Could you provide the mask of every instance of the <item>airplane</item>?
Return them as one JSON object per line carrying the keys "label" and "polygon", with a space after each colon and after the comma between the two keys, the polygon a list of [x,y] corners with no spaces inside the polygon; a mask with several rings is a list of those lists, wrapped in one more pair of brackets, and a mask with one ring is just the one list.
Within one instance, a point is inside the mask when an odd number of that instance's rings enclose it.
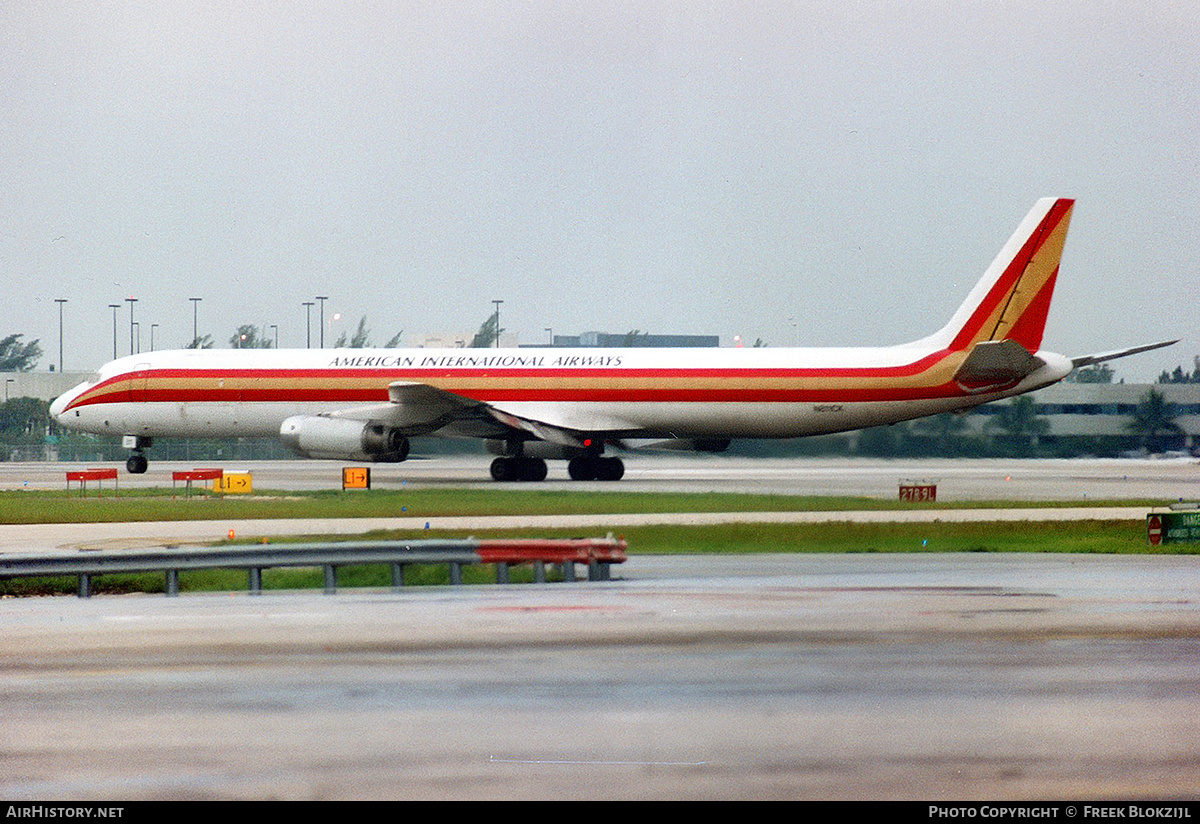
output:
{"label": "airplane", "polygon": [[89,433],[122,435],[130,474],[147,471],[145,451],[157,437],[277,436],[297,453],[309,458],[393,462],[408,458],[411,438],[426,435],[483,439],[492,454],[491,475],[497,481],[541,481],[547,477],[547,459],[566,460],[573,480],[620,480],[625,463],[607,450],[632,450],[652,446],[720,453],[736,438],[792,438],[855,430],[972,408],[1051,385],[1083,366],[1172,345],[1176,340],[1072,358],[1040,348],[1074,202],[1073,198],[1039,199],[949,321],[934,334],[906,344],[868,348],[645,348],[181,350],[137,354],[108,362],[92,378],[55,400],[49,412],[60,425]]}

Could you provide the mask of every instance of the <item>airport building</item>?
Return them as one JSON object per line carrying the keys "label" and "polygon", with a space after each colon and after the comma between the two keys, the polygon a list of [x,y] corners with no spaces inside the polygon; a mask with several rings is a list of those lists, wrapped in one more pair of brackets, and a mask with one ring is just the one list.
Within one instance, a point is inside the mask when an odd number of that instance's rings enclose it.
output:
{"label": "airport building", "polygon": [[[1049,441],[1066,438],[1128,438],[1132,435],[1129,425],[1139,404],[1152,390],[1161,394],[1170,408],[1173,421],[1183,432],[1176,449],[1200,450],[1200,383],[1128,384],[1106,384],[1061,382],[1030,394],[1035,403],[1035,412],[1047,422],[1049,428],[1043,437]],[[986,405],[967,417],[977,432],[985,425],[988,416],[996,414],[1010,400]]]}
{"label": "airport building", "polygon": [[47,401],[53,400],[91,377],[91,373],[87,372],[25,371],[27,372],[0,372],[0,376],[4,381],[4,400],[27,397]]}

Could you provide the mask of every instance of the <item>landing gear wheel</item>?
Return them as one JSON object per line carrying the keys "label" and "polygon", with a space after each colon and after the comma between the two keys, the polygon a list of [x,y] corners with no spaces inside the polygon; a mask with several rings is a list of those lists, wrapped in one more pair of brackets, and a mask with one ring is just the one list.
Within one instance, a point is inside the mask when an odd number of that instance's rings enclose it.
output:
{"label": "landing gear wheel", "polygon": [[605,481],[615,481],[619,480],[623,477],[624,469],[623,462],[618,458],[601,458],[597,460],[598,467],[597,470],[597,479]]}
{"label": "landing gear wheel", "polygon": [[542,459],[519,457],[500,457],[493,460],[490,470],[492,478],[497,481],[524,481],[537,482],[545,480],[548,471],[546,462]]}
{"label": "landing gear wheel", "polygon": [[507,481],[515,479],[515,469],[512,459],[508,458],[500,457],[493,460],[490,466],[490,473],[493,480],[500,482]]}
{"label": "landing gear wheel", "polygon": [[597,476],[596,473],[597,460],[590,456],[578,456],[570,460],[568,464],[568,474],[572,480],[581,481],[595,480]]}
{"label": "landing gear wheel", "polygon": [[604,458],[599,456],[583,455],[571,459],[568,464],[568,473],[573,480],[582,481],[594,480],[611,481],[619,480],[623,477],[624,469],[623,461],[618,458]]}
{"label": "landing gear wheel", "polygon": [[519,461],[519,474],[520,480],[524,481],[537,482],[544,481],[548,472],[548,468],[544,459],[524,458]]}
{"label": "landing gear wheel", "polygon": [[135,452],[128,457],[126,464],[127,471],[131,474],[143,474],[147,471],[148,465],[148,461],[144,454],[140,452]]}

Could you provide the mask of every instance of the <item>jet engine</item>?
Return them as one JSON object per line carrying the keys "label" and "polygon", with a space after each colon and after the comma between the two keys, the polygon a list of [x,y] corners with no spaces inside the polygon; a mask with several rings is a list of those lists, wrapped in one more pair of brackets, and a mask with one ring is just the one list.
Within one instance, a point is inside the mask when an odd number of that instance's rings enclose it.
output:
{"label": "jet engine", "polygon": [[292,416],[283,421],[280,430],[280,439],[301,456],[320,459],[366,460],[378,462],[401,462],[408,457],[410,446],[408,438],[396,428],[377,421],[366,422],[315,416]]}

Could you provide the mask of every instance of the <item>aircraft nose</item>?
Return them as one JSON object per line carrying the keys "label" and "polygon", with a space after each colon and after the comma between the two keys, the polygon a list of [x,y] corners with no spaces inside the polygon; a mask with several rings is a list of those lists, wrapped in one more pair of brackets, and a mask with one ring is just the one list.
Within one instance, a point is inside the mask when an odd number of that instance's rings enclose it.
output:
{"label": "aircraft nose", "polygon": [[49,414],[55,421],[59,421],[61,415],[65,409],[67,400],[65,395],[57,397],[50,405],[49,410]]}
{"label": "aircraft nose", "polygon": [[57,422],[63,423],[62,417],[66,411],[67,406],[77,393],[77,389],[72,391],[65,393],[54,400],[49,407],[49,414],[51,418]]}

